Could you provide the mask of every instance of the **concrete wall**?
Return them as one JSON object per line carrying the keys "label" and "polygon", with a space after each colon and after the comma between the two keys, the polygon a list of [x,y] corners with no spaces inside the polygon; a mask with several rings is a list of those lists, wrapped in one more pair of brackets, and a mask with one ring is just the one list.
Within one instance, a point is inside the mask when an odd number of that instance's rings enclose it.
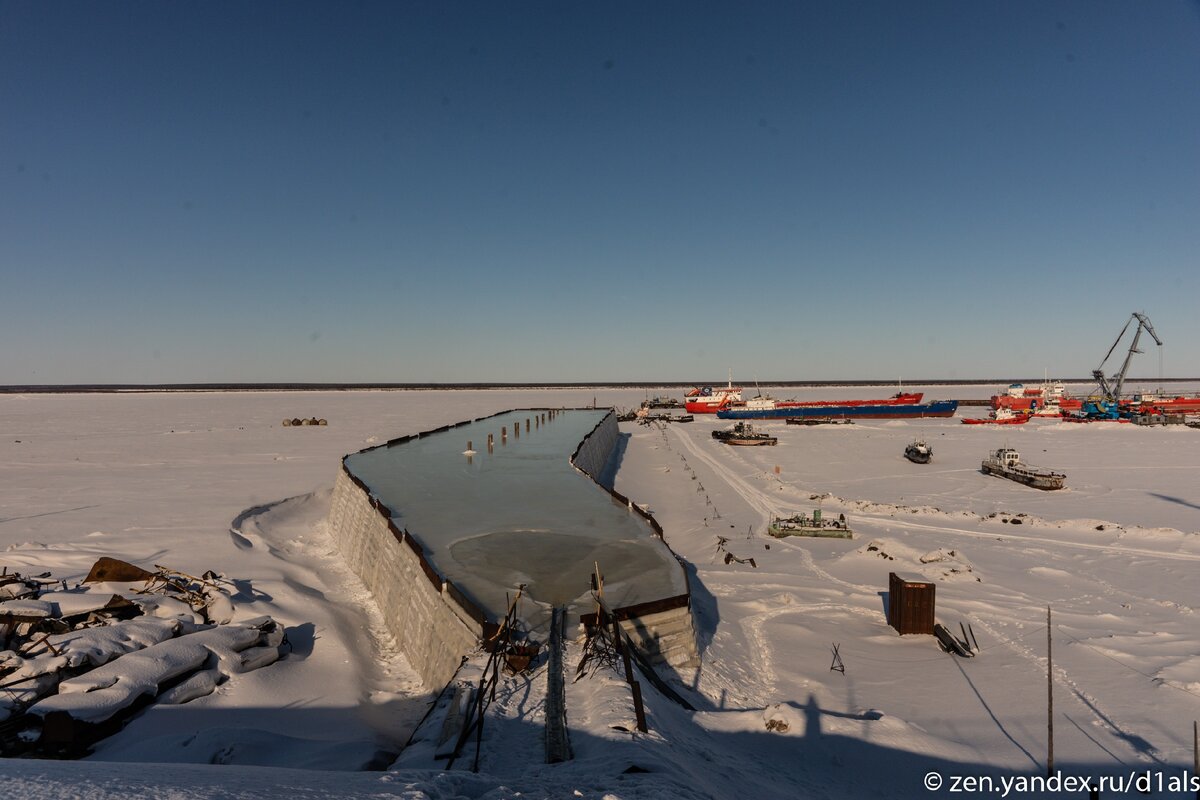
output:
{"label": "concrete wall", "polygon": [[370,590],[401,650],[429,688],[440,688],[452,677],[463,656],[476,649],[482,634],[482,621],[472,618],[480,612],[465,607],[453,597],[451,585],[440,580],[421,556],[419,543],[395,528],[383,507],[371,498],[365,487],[355,481],[343,466],[336,480],[329,519],[331,534],[347,563]]}

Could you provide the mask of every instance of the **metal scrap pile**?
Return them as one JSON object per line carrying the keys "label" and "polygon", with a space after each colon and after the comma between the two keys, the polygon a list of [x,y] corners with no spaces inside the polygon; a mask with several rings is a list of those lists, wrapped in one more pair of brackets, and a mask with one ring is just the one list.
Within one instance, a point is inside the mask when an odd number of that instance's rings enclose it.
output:
{"label": "metal scrap pile", "polygon": [[285,419],[281,422],[284,427],[315,426],[325,426],[328,424],[326,419],[323,418],[319,419],[314,417],[306,419],[298,418]]}
{"label": "metal scrap pile", "polygon": [[157,565],[153,572],[116,559],[100,558],[80,585],[70,588],[46,573],[31,577],[0,567],[0,755],[39,754],[69,756],[83,755],[92,743],[118,730],[129,717],[149,703],[182,703],[208,694],[231,676],[271,664],[288,651],[283,628],[267,616],[233,622],[234,609],[223,577],[209,571],[199,578]]}

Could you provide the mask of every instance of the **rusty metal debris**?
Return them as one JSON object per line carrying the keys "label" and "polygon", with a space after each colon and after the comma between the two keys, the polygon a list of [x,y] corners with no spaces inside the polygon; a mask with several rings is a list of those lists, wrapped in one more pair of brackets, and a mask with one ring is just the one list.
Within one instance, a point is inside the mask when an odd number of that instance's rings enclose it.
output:
{"label": "rusty metal debris", "polygon": [[108,557],[100,557],[92,567],[87,576],[83,579],[83,583],[106,582],[133,582],[147,580],[156,574],[124,561]]}
{"label": "rusty metal debris", "polygon": [[232,608],[222,587],[230,583],[221,575],[209,570],[200,578],[159,565],[155,565],[156,572],[151,574],[144,587],[136,590],[136,594],[161,594],[183,601],[194,611],[202,616],[206,622],[228,622]]}
{"label": "rusty metal debris", "polygon": [[[234,623],[229,581],[211,570],[198,577],[159,565],[152,571],[107,556],[97,560],[83,582],[71,588],[48,573],[26,575],[0,567],[0,756],[28,755],[79,757],[95,742],[119,729],[130,715],[148,703],[182,703],[209,693],[231,675],[271,664],[290,650],[282,627],[269,617]],[[107,687],[102,700],[92,689]]]}

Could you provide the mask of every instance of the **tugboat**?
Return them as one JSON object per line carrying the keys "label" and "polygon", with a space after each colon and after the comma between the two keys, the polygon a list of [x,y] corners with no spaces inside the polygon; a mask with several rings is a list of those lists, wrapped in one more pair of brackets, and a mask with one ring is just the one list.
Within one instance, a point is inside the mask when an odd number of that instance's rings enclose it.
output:
{"label": "tugboat", "polygon": [[1019,453],[1011,448],[1003,447],[994,451],[980,464],[983,473],[1006,478],[1043,490],[1056,490],[1064,487],[1066,475],[1043,469],[1021,462]]}
{"label": "tugboat", "polygon": [[915,463],[922,464],[930,463],[932,456],[932,448],[923,440],[915,440],[905,448],[904,454],[907,459]]}
{"label": "tugboat", "polygon": [[777,438],[765,433],[756,431],[750,423],[738,421],[731,429],[712,431],[712,438],[730,445],[751,446],[773,446],[777,444]]}

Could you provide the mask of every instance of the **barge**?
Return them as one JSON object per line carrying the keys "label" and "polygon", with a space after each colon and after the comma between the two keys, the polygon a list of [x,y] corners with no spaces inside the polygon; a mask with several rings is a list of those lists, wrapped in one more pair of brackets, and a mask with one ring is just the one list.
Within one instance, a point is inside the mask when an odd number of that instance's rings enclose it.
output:
{"label": "barge", "polygon": [[798,536],[824,538],[853,538],[853,533],[842,514],[836,519],[824,518],[820,509],[815,509],[810,517],[802,513],[787,517],[773,517],[768,528],[769,535],[776,538],[791,536]]}

